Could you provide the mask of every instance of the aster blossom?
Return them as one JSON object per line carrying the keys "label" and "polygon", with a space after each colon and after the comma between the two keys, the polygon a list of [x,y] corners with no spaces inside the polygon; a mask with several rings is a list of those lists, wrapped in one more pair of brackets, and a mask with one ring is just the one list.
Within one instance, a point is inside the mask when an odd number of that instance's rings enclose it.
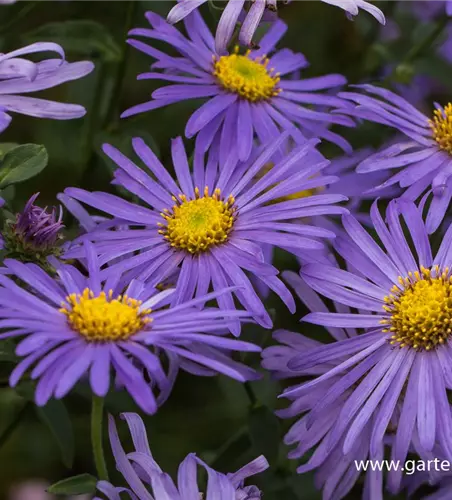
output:
{"label": "aster blossom", "polygon": [[[354,464],[362,460],[382,460],[384,455],[383,442],[374,450],[370,451],[370,439],[373,421],[367,422],[353,447],[345,454],[342,450],[344,438],[332,446],[334,424],[339,417],[344,400],[353,393],[350,387],[337,399],[331,397],[334,393],[335,385],[341,378],[339,374],[329,378],[317,386],[315,390],[303,393],[303,387],[307,382],[298,383],[289,387],[287,391],[282,395],[290,401],[290,407],[275,412],[280,418],[297,418],[291,426],[284,439],[285,444],[296,446],[289,453],[289,459],[301,459],[312,449],[311,459],[297,467],[297,473],[315,470],[315,483],[317,488],[322,489],[322,499],[327,500],[339,500],[347,495],[359,479],[361,472]],[[298,333],[286,330],[276,330],[273,335],[278,344],[266,348],[262,354],[262,366],[271,372],[273,377],[280,380],[289,380],[323,375],[339,364],[340,360],[318,364],[306,369],[293,370],[288,368],[289,362],[297,356],[322,347],[323,343]],[[327,306],[302,277],[291,271],[284,271],[283,279],[293,288],[299,298],[311,312],[328,312]],[[369,469],[365,474],[363,498],[381,498],[383,487],[383,472]],[[334,340],[338,341],[352,338],[358,334],[358,329],[327,326],[328,332]],[[325,255],[322,265],[338,267],[335,260],[329,255]],[[333,302],[334,309],[348,314],[351,310],[349,307]]]}
{"label": "aster blossom", "polygon": [[[109,500],[118,500],[120,493],[126,492],[132,498],[154,500],[160,499],[183,500],[198,500],[202,498],[206,500],[260,500],[262,492],[255,486],[245,486],[244,481],[249,477],[265,471],[269,466],[267,461],[262,455],[234,473],[224,474],[214,470],[192,453],[187,456],[179,466],[177,483],[173,482],[170,476],[162,470],[153,457],[148,441],[146,429],[142,420],[137,413],[122,413],[121,418],[127,422],[135,450],[127,454],[120,441],[113,416],[109,416],[109,430],[110,442],[117,469],[128,483],[126,488],[115,487],[106,481],[100,481],[97,486],[99,491],[106,495]],[[204,493],[198,486],[197,469],[200,465],[206,470],[208,477],[207,488]],[[99,497],[93,500],[101,500]]]}
{"label": "aster blossom", "polygon": [[[409,449],[429,453],[436,445],[447,458],[452,457],[452,422],[447,390],[451,388],[450,298],[452,290],[451,263],[452,226],[447,232],[438,252],[433,258],[426,228],[419,209],[412,202],[399,200],[389,203],[384,224],[375,202],[371,209],[372,224],[384,248],[378,245],[353,216],[347,215],[342,218],[347,237],[338,236],[334,247],[347,264],[347,271],[331,266],[306,265],[300,273],[307,284],[319,293],[357,312],[313,312],[302,318],[305,322],[331,327],[360,329],[357,335],[295,355],[287,364],[290,370],[311,370],[330,363],[334,365],[312,381],[286,391],[284,395],[290,398],[303,398],[321,390],[324,399],[312,411],[310,425],[314,425],[315,415],[339,404],[340,412],[332,426],[329,442],[318,453],[325,457],[341,441],[342,454],[347,455],[360,440],[370,422],[370,454],[375,455],[380,450],[391,419],[395,419],[394,437],[391,446],[391,459],[404,463]],[[388,472],[388,489],[395,494],[400,488],[402,474],[400,470]],[[322,385],[337,377],[336,381],[325,396]],[[406,238],[402,230],[401,217],[407,226],[410,239]],[[416,254],[409,248],[411,241]]]}
{"label": "aster blossom", "polygon": [[[62,120],[78,118],[84,116],[86,112],[85,108],[79,105],[59,103],[47,100],[22,95],[54,87],[65,82],[81,78],[93,71],[94,67],[93,62],[87,61],[68,63],[65,59],[64,49],[59,45],[51,42],[38,42],[5,54],[0,54],[0,132],[6,129],[11,121],[9,111],[35,117]],[[57,54],[58,58],[45,60],[35,63],[22,57],[26,55],[50,51]]]}
{"label": "aster blossom", "polygon": [[[154,287],[179,270],[173,304],[204,294],[211,284],[215,291],[230,285],[239,287],[234,293],[239,302],[265,327],[271,327],[271,319],[262,302],[256,294],[247,274],[254,276],[281,297],[290,310],[294,311],[294,301],[289,291],[277,275],[279,270],[264,262],[262,244],[270,244],[297,254],[324,249],[322,238],[334,238],[334,232],[308,225],[291,224],[294,219],[316,215],[347,213],[337,203],[346,200],[345,196],[321,194],[285,200],[288,195],[326,185],[337,179],[331,176],[323,176],[321,172],[326,163],[304,165],[303,161],[312,150],[317,141],[313,140],[295,149],[256,182],[255,177],[287,140],[288,134],[283,134],[270,145],[256,152],[254,161],[231,170],[224,168],[217,170],[216,164],[204,164],[203,157],[195,151],[193,170],[191,174],[182,139],[172,141],[172,156],[176,177],[174,181],[154,154],[141,139],[134,139],[132,143],[136,154],[145,163],[152,177],[110,145],[104,145],[104,152],[116,163],[115,182],[139,197],[147,206],[140,206],[110,194],[99,192],[92,193],[76,188],[65,189],[65,197],[90,206],[116,218],[116,230],[111,229],[114,223],[108,222],[109,228],[104,230],[102,225],[82,236],[81,241],[88,239],[93,242],[102,263],[112,263],[101,272],[103,276],[113,276],[116,272],[129,273],[128,277],[139,277]],[[233,293],[226,293],[217,299],[221,310],[234,308]],[[80,249],[76,243],[65,253],[66,258],[80,257]],[[240,322],[231,321],[231,331],[238,334],[240,330]],[[288,173],[296,164],[300,166],[295,173]],[[123,224],[129,229],[120,229]]]}
{"label": "aster blossom", "polygon": [[305,143],[307,137],[325,138],[349,152],[351,148],[347,141],[327,128],[334,123],[354,127],[354,122],[348,117],[314,109],[311,107],[344,107],[347,102],[325,92],[335,90],[347,81],[342,75],[334,74],[311,78],[291,78],[295,71],[308,67],[305,56],[287,49],[275,50],[276,46],[287,30],[286,24],[281,21],[274,23],[260,42],[260,48],[241,53],[238,48],[226,55],[220,55],[215,51],[213,37],[199,13],[195,12],[185,19],[185,24],[188,34],[186,38],[156,14],[149,12],[145,15],[153,29],[134,28],[129,34],[166,42],[179,52],[182,57],[172,57],[139,40],[129,39],[128,44],[156,59],[149,72],[138,75],[139,80],[153,79],[168,81],[174,84],[161,87],[153,92],[151,101],[132,107],[120,116],[126,117],[190,99],[203,98],[207,100],[190,116],[185,128],[185,135],[189,138],[196,136],[196,145],[199,151],[219,156],[220,163],[245,161],[250,157],[255,137],[261,145],[268,143],[283,130],[290,129],[294,139],[299,144]]}
{"label": "aster blossom", "polygon": [[[159,399],[164,401],[171,386],[171,377],[164,370],[156,350],[165,352],[170,362],[169,373],[181,367],[204,376],[221,372],[240,380],[255,378],[257,373],[230,358],[231,350],[259,351],[259,347],[225,336],[228,317],[246,319],[248,314],[242,311],[223,311],[213,308],[199,309],[198,302],[206,302],[217,295],[212,294],[168,308],[168,299],[174,291],[168,290],[158,293],[136,280],[129,283],[127,287],[119,286],[119,275],[102,281],[98,261],[91,245],[86,243],[84,261],[89,272],[86,276],[73,266],[54,263],[58,278],[52,278],[35,264],[25,264],[12,259],[6,259],[4,273],[0,278],[0,308],[2,330],[1,339],[24,337],[17,345],[16,354],[22,359],[10,375],[10,385],[14,387],[29,369],[31,379],[37,380],[35,399],[37,406],[45,405],[52,396],[58,399],[64,397],[81,378],[88,378],[93,393],[101,397],[106,395],[110,386],[110,376],[113,372],[117,381],[133,398],[144,412],[155,413],[159,401],[152,391],[159,392]],[[27,284],[27,289],[19,287],[16,280]],[[145,379],[148,374],[151,384]]]}
{"label": "aster blossom", "polygon": [[426,116],[403,98],[388,90],[370,85],[358,85],[363,92],[345,92],[340,95],[358,105],[353,109],[348,108],[345,112],[364,119],[386,125],[395,129],[406,137],[368,157],[358,165],[357,172],[364,174],[372,172],[394,170],[395,172],[383,183],[375,185],[375,195],[382,188],[398,184],[403,190],[402,198],[414,201],[426,194],[433,193],[426,220],[426,224],[429,234],[437,230],[449,206],[452,194],[452,104],[450,103],[444,107],[437,105],[431,117]]}
{"label": "aster blossom", "polygon": [[326,3],[336,6],[346,11],[349,16],[357,16],[360,8],[370,13],[376,19],[382,24],[385,24],[385,17],[382,11],[372,3],[364,0],[320,0]]}

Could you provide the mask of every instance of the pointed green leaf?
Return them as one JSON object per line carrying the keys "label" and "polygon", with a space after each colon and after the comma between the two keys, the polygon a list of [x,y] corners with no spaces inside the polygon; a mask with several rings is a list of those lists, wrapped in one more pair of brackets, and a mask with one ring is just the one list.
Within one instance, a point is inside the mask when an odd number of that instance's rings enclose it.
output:
{"label": "pointed green leaf", "polygon": [[74,455],[74,438],[72,424],[69,414],[63,402],[59,400],[50,400],[45,407],[37,407],[36,410],[39,418],[48,426],[54,437],[60,449],[63,464],[68,468],[72,467]]}
{"label": "pointed green leaf", "polygon": [[48,160],[47,152],[44,146],[33,144],[26,144],[15,147],[7,152],[0,164],[0,190],[12,184],[24,181],[38,174],[46,167]]}
{"label": "pointed green leaf", "polygon": [[60,481],[56,483],[49,487],[47,491],[50,493],[58,495],[75,495],[90,494],[94,493],[96,489],[97,479],[93,476],[89,474],[82,474],[80,475],[71,477]]}

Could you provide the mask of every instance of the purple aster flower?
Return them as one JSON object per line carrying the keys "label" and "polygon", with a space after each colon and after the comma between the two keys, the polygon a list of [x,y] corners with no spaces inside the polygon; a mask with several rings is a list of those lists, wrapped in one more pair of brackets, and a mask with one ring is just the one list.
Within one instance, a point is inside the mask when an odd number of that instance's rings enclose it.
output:
{"label": "purple aster flower", "polygon": [[[245,10],[246,4],[246,0],[228,0],[225,8],[218,23],[215,39],[215,48],[217,52],[221,54],[225,52],[235,30],[237,23],[241,21],[241,28],[239,34],[239,42],[246,46],[252,46],[252,40],[259,25],[267,17],[276,17],[277,7],[277,0],[258,0],[252,3],[249,9]],[[207,0],[181,0],[170,10],[167,19],[172,25],[186,18],[191,13],[201,5],[207,2]]]}
{"label": "purple aster flower", "polygon": [[336,6],[346,11],[349,16],[354,16],[358,15],[360,8],[370,13],[376,19],[382,24],[385,24],[385,17],[382,11],[370,2],[363,0],[320,0],[326,3]]}
{"label": "purple aster flower", "polygon": [[[323,490],[323,498],[338,500],[345,497],[356,483],[362,473],[355,467],[355,461],[383,459],[383,442],[379,444],[374,450],[370,450],[371,421],[366,423],[361,434],[353,446],[347,453],[343,453],[344,437],[338,442],[332,443],[335,438],[333,430],[345,400],[352,394],[352,388],[347,388],[335,398],[334,393],[341,378],[339,373],[323,380],[313,391],[303,392],[306,381],[289,387],[283,395],[289,399],[291,406],[276,413],[282,418],[297,418],[285,437],[284,442],[288,445],[297,445],[289,454],[290,459],[300,459],[311,451],[309,461],[298,468],[297,472],[302,473],[312,470],[316,470],[315,483],[318,488]],[[340,364],[341,359],[313,365],[307,369],[291,370],[287,365],[297,356],[320,350],[324,344],[298,333],[285,330],[278,330],[272,335],[279,344],[264,349],[262,366],[272,372],[273,377],[281,380],[313,376],[321,377]],[[300,276],[292,272],[284,272],[283,276],[309,310],[313,312],[325,312],[329,309],[322,300]],[[363,498],[381,498],[383,486],[383,475],[381,471],[368,470],[365,477]],[[357,329],[328,326],[327,330],[336,341],[354,338],[358,333]],[[352,312],[348,306],[333,302],[336,311],[344,313]],[[338,270],[335,262],[325,258],[322,264],[328,268],[333,265]]]}
{"label": "purple aster flower", "polygon": [[52,255],[58,257],[61,253],[60,245],[62,238],[61,231],[63,227],[62,218],[62,211],[61,206],[58,213],[54,207],[49,211],[38,206],[33,205],[40,193],[36,193],[27,202],[22,212],[17,214],[14,221],[6,221],[2,234],[2,240],[1,244],[8,257],[16,258],[24,262],[34,262],[47,267],[47,258]]}
{"label": "purple aster flower", "polygon": [[[119,286],[119,275],[102,278],[97,258],[91,245],[86,243],[84,260],[88,273],[87,277],[71,265],[55,265],[58,278],[53,278],[37,266],[10,259],[4,260],[7,275],[0,275],[0,302],[2,338],[26,336],[17,346],[16,354],[23,358],[10,375],[10,385],[15,386],[28,369],[32,379],[37,380],[35,399],[37,405],[44,405],[52,397],[63,398],[82,377],[87,376],[93,393],[102,397],[109,391],[111,372],[145,412],[154,414],[160,401],[154,396],[153,387],[161,392],[161,398],[166,399],[171,379],[165,372],[155,350],[166,352],[169,359],[188,371],[206,376],[221,372],[241,381],[256,378],[256,372],[230,358],[230,351],[260,351],[257,346],[227,337],[226,326],[231,319],[245,319],[249,315],[242,311],[211,308],[199,309],[198,305],[216,297],[218,293],[202,296],[191,301],[181,302],[175,307],[167,308],[172,290],[157,293],[137,280],[130,282],[127,287]],[[19,287],[17,280],[26,284],[28,289]]]}
{"label": "purple aster flower", "polygon": [[[134,446],[134,451],[129,453],[125,452],[121,444],[113,417],[109,415],[109,429],[110,441],[117,468],[127,482],[127,488],[116,487],[105,481],[100,481],[97,486],[99,491],[106,495],[109,500],[118,500],[123,492],[128,494],[130,498],[144,500],[162,499],[175,500],[261,500],[261,491],[255,486],[245,486],[244,483],[247,478],[262,472],[270,466],[267,461],[262,455],[246,465],[235,473],[225,474],[215,471],[193,453],[189,454],[179,466],[177,484],[159,466],[152,455],[144,423],[137,413],[124,413],[120,416],[128,425]],[[197,470],[198,466],[203,467],[207,473],[207,488],[201,490],[198,485]],[[93,500],[102,500],[98,498]]]}
{"label": "purple aster flower", "polygon": [[358,85],[361,89],[371,95],[349,92],[341,93],[343,97],[355,102],[357,106],[352,110],[347,108],[346,113],[395,128],[405,136],[407,140],[402,140],[370,156],[360,163],[357,169],[360,174],[379,171],[396,170],[394,174],[384,182],[376,186],[377,190],[381,188],[398,184],[405,190],[402,197],[414,201],[424,194],[432,192],[433,196],[425,223],[430,234],[437,229],[444,217],[452,196],[452,103],[444,107],[437,105],[431,119],[422,113],[401,97],[388,90],[370,85]]}
{"label": "purple aster flower", "polygon": [[[123,113],[122,118],[190,99],[204,98],[208,100],[190,116],[184,132],[190,138],[196,135],[196,145],[199,151],[205,152],[209,149],[219,155],[220,163],[246,161],[251,154],[254,138],[258,139],[260,144],[267,144],[283,130],[290,129],[296,143],[303,144],[307,137],[319,137],[335,143],[346,151],[351,153],[351,147],[343,138],[327,129],[329,125],[336,123],[346,126],[355,126],[349,117],[325,112],[325,108],[348,106],[346,101],[323,92],[343,85],[346,81],[343,76],[335,74],[303,79],[290,77],[298,70],[308,66],[305,56],[287,49],[275,50],[276,45],[283,36],[288,27],[281,21],[275,22],[260,42],[260,48],[242,54],[237,50],[221,56],[215,51],[213,38],[199,13],[195,12],[185,19],[188,39],[153,12],[148,12],[146,16],[153,29],[134,29],[129,34],[167,42],[180,53],[181,57],[170,56],[138,40],[130,39],[129,44],[156,59],[151,72],[139,75],[138,79],[156,79],[174,82],[153,92],[151,101],[133,107]],[[311,109],[321,105],[322,110]]]}
{"label": "purple aster flower", "polygon": [[[252,162],[243,164],[233,170],[224,167],[218,171],[216,163],[204,166],[203,157],[195,150],[193,173],[191,173],[182,141],[179,137],[172,142],[172,156],[176,177],[174,181],[157,158],[140,138],[132,141],[135,152],[150,170],[150,176],[110,145],[104,145],[104,152],[119,166],[115,173],[115,182],[141,198],[146,206],[140,206],[110,194],[99,192],[92,193],[76,188],[65,189],[66,196],[113,216],[117,225],[126,224],[129,230],[103,230],[99,227],[81,238],[93,240],[102,265],[119,257],[128,257],[103,269],[102,276],[113,276],[117,273],[129,273],[128,278],[139,277],[154,287],[180,268],[173,304],[204,294],[211,284],[215,291],[230,285],[239,287],[234,293],[240,303],[265,327],[271,327],[271,319],[257,295],[246,273],[256,277],[282,298],[289,310],[294,311],[294,301],[289,291],[278,277],[278,270],[264,261],[261,244],[271,244],[297,255],[323,249],[322,238],[334,238],[334,233],[308,224],[300,225],[291,223],[294,219],[324,214],[343,214],[348,210],[335,204],[346,200],[345,196],[322,194],[295,199],[283,200],[290,194],[327,185],[337,178],[321,175],[325,163],[304,165],[300,163],[312,150],[317,141],[313,140],[296,148],[256,182],[255,177],[287,140],[288,134],[282,134],[270,146],[255,154]],[[221,309],[235,308],[232,293],[225,293],[217,300]],[[81,257],[79,248],[75,246],[66,253],[67,258]],[[231,331],[238,334],[240,330],[240,322],[231,320]],[[295,173],[287,173],[296,165],[300,166]]]}
{"label": "purple aster flower", "polygon": [[[426,228],[419,209],[411,202],[397,199],[388,205],[385,225],[375,203],[371,209],[372,222],[383,248],[379,246],[353,216],[343,216],[343,224],[348,237],[337,236],[335,248],[347,264],[348,270],[341,270],[333,265],[308,265],[302,268],[301,276],[313,289],[347,308],[329,312],[325,307],[304,317],[303,321],[331,328],[360,329],[361,334],[348,330],[351,337],[297,354],[287,362],[288,369],[296,371],[323,370],[323,374],[309,382],[286,391],[283,396],[294,399],[315,398],[318,391],[322,398],[308,420],[308,427],[314,428],[319,415],[339,406],[339,410],[331,427],[329,440],[315,452],[325,461],[339,444],[346,456],[362,441],[365,432],[371,456],[375,456],[382,448],[387,431],[392,422],[394,435],[391,447],[391,459],[404,462],[411,447],[429,452],[436,446],[449,460],[452,456],[452,418],[446,390],[452,388],[450,328],[450,299],[452,292],[452,256],[451,252],[452,226],[448,230],[438,251],[433,258]],[[395,494],[400,487],[402,473],[400,469],[388,473],[388,489]],[[407,227],[409,239],[404,235],[401,217]],[[334,382],[325,395],[325,385]],[[313,454],[310,464],[315,463]]]}
{"label": "purple aster flower", "polygon": [[[0,54],[0,132],[6,129],[12,119],[7,112],[15,112],[33,117],[63,120],[77,118],[84,116],[86,111],[82,105],[66,104],[21,95],[54,87],[65,82],[81,78],[91,72],[94,68],[93,62],[85,61],[73,63],[66,62],[63,48],[57,44],[49,42],[38,42],[5,54]],[[60,57],[55,59],[49,59],[36,63],[22,57],[28,54],[32,54],[49,51],[54,52]]]}

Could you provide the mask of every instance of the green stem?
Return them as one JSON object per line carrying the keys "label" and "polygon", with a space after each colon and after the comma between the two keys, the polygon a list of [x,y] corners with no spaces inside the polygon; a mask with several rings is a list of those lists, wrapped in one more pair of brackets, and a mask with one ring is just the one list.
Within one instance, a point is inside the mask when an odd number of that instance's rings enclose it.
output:
{"label": "green stem", "polygon": [[95,464],[98,477],[101,480],[108,481],[108,473],[104,456],[102,435],[103,425],[104,399],[100,397],[93,395],[92,402],[91,427],[91,439]]}

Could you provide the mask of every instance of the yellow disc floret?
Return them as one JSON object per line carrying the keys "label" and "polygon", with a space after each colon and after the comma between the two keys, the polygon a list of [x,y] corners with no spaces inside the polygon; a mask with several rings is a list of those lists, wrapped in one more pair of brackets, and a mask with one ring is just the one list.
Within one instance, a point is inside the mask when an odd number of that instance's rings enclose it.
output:
{"label": "yellow disc floret", "polygon": [[100,342],[125,340],[136,333],[152,320],[148,317],[151,309],[139,310],[142,302],[128,297],[126,295],[113,298],[113,291],[109,291],[108,295],[103,291],[97,296],[87,287],[82,294],[72,294],[66,297],[66,302],[62,304],[61,312],[66,315],[69,325],[89,341]]}
{"label": "yellow disc floret", "polygon": [[438,265],[431,269],[421,267],[421,271],[410,273],[406,278],[399,277],[399,286],[394,286],[389,295],[385,297],[384,310],[389,314],[389,318],[381,321],[387,326],[384,331],[392,333],[391,343],[403,347],[407,346],[416,349],[430,350],[446,342],[452,332],[452,278],[448,267],[441,271]]}
{"label": "yellow disc floret", "polygon": [[238,47],[236,47],[234,53],[214,59],[214,65],[213,74],[222,86],[227,90],[238,94],[245,99],[254,102],[268,99],[279,94],[281,90],[276,86],[280,80],[279,73],[275,73],[274,68],[268,68],[269,60],[266,56],[261,56],[251,59],[249,50],[243,55],[238,54]]}
{"label": "yellow disc floret", "polygon": [[226,201],[222,199],[220,190],[216,189],[213,194],[209,196],[209,191],[206,186],[202,197],[198,188],[195,189],[195,199],[189,199],[184,195],[179,195],[178,199],[173,197],[175,203],[171,211],[167,209],[161,214],[167,223],[158,224],[162,227],[159,231],[169,243],[173,247],[187,251],[192,254],[206,251],[211,247],[225,242],[233,226],[235,215],[234,199],[231,195]]}
{"label": "yellow disc floret", "polygon": [[450,103],[443,109],[435,109],[433,119],[429,122],[433,132],[433,136],[441,149],[452,155],[452,103]]}

